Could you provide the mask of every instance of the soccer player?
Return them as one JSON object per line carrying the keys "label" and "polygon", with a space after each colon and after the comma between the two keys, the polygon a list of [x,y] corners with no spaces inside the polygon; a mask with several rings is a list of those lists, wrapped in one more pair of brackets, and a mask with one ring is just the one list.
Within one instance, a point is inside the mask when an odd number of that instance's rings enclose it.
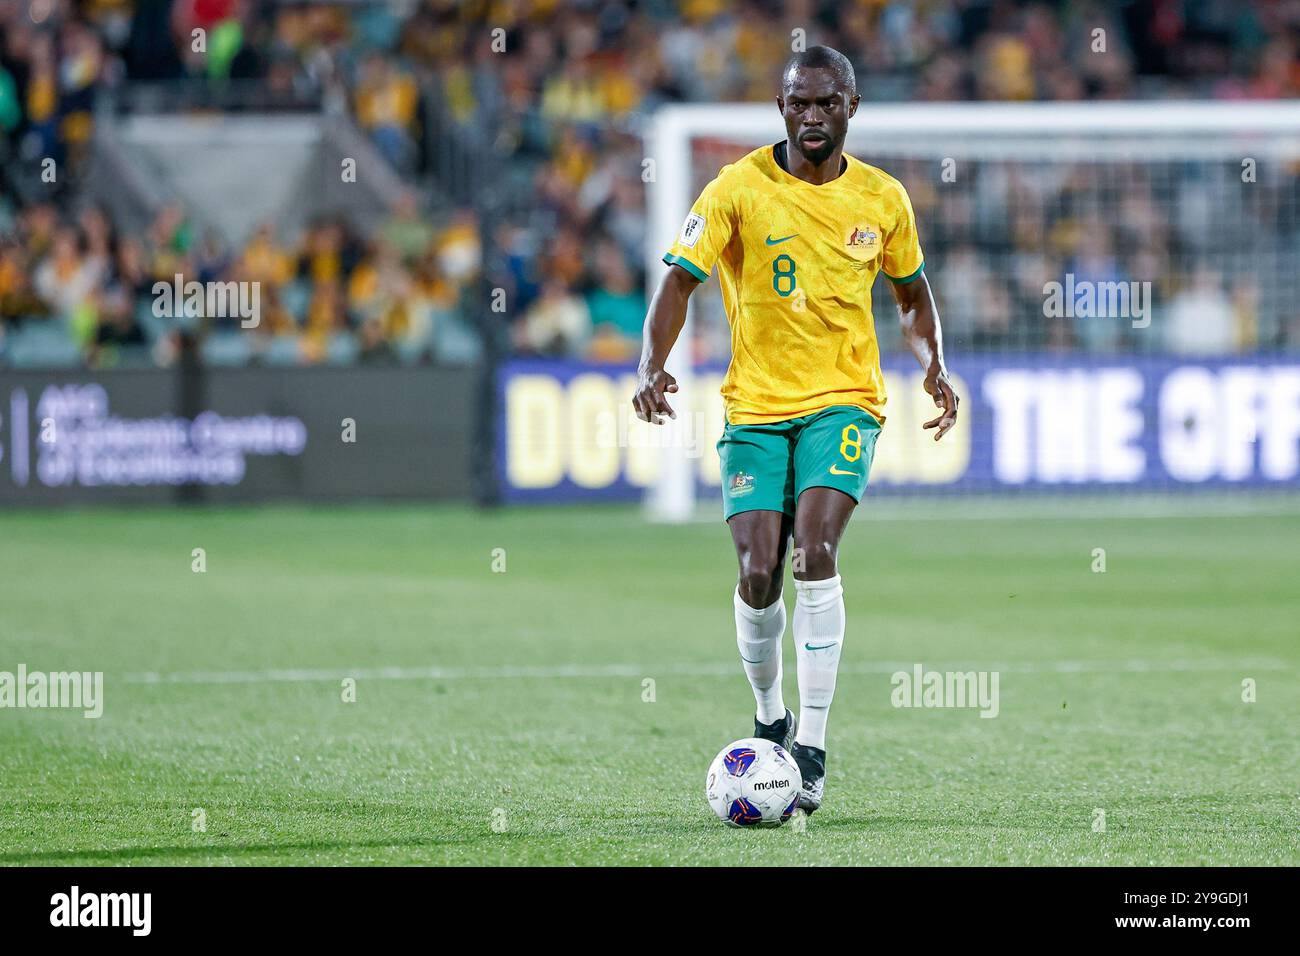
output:
{"label": "soccer player", "polygon": [[[740,564],[734,602],[738,649],[757,702],[754,734],[788,747],[804,776],[798,805],[810,814],[822,804],[826,764],[826,728],[845,630],[845,613],[836,557],[841,536],[865,489],[886,399],[869,295],[878,272],[885,272],[898,304],[903,336],[925,371],[924,387],[942,412],[923,426],[941,439],[956,423],[958,400],[945,371],[939,319],[928,282],[910,200],[901,184],[882,171],[843,153],[848,121],[860,105],[852,65],[840,52],[818,45],[794,56],[785,67],[778,103],[788,136],[723,168],[697,199],[665,261],[669,265],[649,308],[634,404],[639,418],[658,424],[675,415],[666,397],[678,387],[664,365],[685,321],[688,298],[717,263],[733,355],[722,387],[727,421],[719,443],[725,513]],[[782,640],[787,622],[782,587],[787,546],[792,535],[796,598],[792,622],[801,710],[798,721],[782,697]]]}

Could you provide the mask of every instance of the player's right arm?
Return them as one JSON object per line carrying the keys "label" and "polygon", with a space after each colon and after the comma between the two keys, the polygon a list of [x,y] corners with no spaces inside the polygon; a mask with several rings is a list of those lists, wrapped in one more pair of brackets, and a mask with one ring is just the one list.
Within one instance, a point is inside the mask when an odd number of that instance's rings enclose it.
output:
{"label": "player's right arm", "polygon": [[732,238],[736,227],[732,189],[728,187],[727,167],[705,188],[687,216],[677,240],[663,259],[669,266],[651,302],[645,323],[642,355],[638,370],[638,381],[633,403],[639,419],[661,425],[663,416],[676,417],[664,395],[677,391],[676,380],[664,369],[667,359],[685,323],[688,300],[691,294],[710,274],[719,256]]}
{"label": "player's right arm", "polygon": [[936,429],[935,440],[939,440],[956,424],[959,399],[948,377],[944,361],[940,320],[928,279],[924,272],[924,257],[919,242],[914,212],[910,200],[901,184],[897,184],[896,221],[886,236],[882,270],[890,280],[891,288],[898,305],[901,329],[904,340],[925,371],[923,386],[941,412],[937,417],[923,424],[923,429]]}
{"label": "player's right arm", "polygon": [[674,263],[664,275],[650,305],[644,329],[643,351],[638,369],[638,382],[633,402],[638,418],[661,425],[663,414],[675,419],[675,414],[665,397],[665,393],[676,393],[676,380],[663,368],[684,324],[689,296],[702,282],[680,264]]}

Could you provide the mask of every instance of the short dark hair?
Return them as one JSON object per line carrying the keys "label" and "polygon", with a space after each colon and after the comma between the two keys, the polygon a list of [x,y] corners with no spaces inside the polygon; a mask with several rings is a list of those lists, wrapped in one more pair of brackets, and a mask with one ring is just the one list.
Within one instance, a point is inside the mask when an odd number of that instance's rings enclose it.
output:
{"label": "short dark hair", "polygon": [[856,95],[856,80],[854,68],[848,58],[838,51],[830,47],[818,45],[793,55],[787,62],[782,73],[782,91],[786,89],[793,71],[802,68],[830,70],[838,82],[850,96]]}

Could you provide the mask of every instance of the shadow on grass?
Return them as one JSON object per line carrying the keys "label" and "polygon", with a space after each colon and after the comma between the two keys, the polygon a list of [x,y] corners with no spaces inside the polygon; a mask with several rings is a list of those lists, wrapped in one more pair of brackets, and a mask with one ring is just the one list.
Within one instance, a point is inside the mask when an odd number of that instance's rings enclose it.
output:
{"label": "shadow on grass", "polygon": [[272,843],[239,845],[126,847],[114,849],[73,849],[27,852],[0,853],[0,864],[19,865],[26,863],[56,864],[60,861],[84,860],[123,861],[173,860],[191,856],[244,856],[301,852],[402,848],[430,848],[478,842],[474,837],[467,836],[459,838],[355,841],[316,841],[293,843]]}

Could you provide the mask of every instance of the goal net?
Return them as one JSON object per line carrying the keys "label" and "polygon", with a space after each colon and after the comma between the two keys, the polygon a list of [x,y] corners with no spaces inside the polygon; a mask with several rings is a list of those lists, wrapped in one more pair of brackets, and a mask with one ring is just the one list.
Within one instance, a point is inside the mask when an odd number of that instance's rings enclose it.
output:
{"label": "goal net", "polygon": [[[1185,489],[1294,489],[1300,476],[1300,130],[1300,106],[1290,103],[862,104],[850,128],[846,151],[900,179],[911,197],[943,327],[948,363],[963,392],[962,424],[938,445],[919,425],[934,414],[915,363],[900,341],[894,301],[883,276],[873,288],[874,315],[891,399],[871,476],[872,492],[918,493],[1080,488],[1168,492]],[[724,164],[785,137],[780,115],[770,103],[665,107],[651,119],[646,153],[655,163],[648,186],[647,283],[652,293],[665,268],[662,261],[695,197]],[[678,421],[662,440],[662,466],[645,499],[649,515],[658,520],[687,520],[704,500],[716,501],[721,483],[713,443],[723,426],[718,386],[729,356],[728,329],[716,280],[693,295],[687,326],[668,366],[679,382]]]}

